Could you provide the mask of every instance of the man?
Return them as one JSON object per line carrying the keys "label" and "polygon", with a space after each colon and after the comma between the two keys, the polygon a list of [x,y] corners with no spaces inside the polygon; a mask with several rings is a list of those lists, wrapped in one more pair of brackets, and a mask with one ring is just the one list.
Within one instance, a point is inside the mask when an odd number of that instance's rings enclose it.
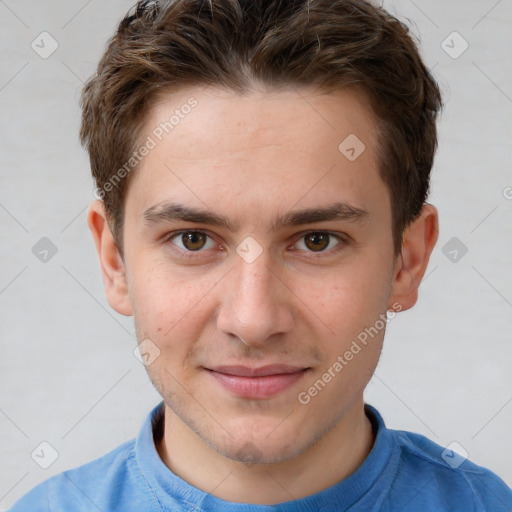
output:
{"label": "man", "polygon": [[380,356],[387,319],[413,306],[438,233],[437,210],[426,201],[436,143],[436,117],[442,103],[438,89],[404,26],[384,11],[363,0],[311,1],[177,0],[141,3],[122,21],[92,79],[84,86],[81,137],[89,152],[99,200],[92,202],[87,217],[98,250],[108,302],[119,314],[133,315],[142,356],[150,378],[164,400],[148,416],[137,439],[86,465],[49,479],[21,499],[11,511],[311,510],[396,511],[512,510],[512,491],[495,474],[466,460],[460,465],[445,463],[442,447],[417,434],[388,430],[376,409],[364,403],[363,394]]}

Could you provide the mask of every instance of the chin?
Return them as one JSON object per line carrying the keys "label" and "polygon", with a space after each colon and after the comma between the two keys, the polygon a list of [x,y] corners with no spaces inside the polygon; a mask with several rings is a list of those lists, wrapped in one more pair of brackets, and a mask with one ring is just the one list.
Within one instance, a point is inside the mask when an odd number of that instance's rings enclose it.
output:
{"label": "chin", "polygon": [[257,440],[234,443],[222,449],[218,449],[218,447],[213,446],[216,451],[225,457],[235,462],[243,463],[248,466],[259,464],[275,464],[283,462],[293,458],[300,454],[304,450],[295,444],[294,446],[270,445],[263,439],[259,441]]}
{"label": "chin", "polygon": [[276,428],[276,423],[261,425],[260,434],[255,428],[255,422],[251,421],[246,429],[239,429],[232,437],[227,435],[222,439],[215,440],[202,435],[203,440],[218,453],[232,461],[244,463],[248,465],[261,464],[276,464],[292,459],[305,451],[323,437],[324,432],[309,432],[307,439],[301,436],[304,432],[300,425],[289,425],[285,429],[283,424]]}

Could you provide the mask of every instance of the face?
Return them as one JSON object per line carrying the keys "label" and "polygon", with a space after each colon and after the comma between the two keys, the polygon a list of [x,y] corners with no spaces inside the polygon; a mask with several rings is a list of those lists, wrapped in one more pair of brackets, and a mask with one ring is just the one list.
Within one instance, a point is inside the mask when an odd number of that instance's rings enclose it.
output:
{"label": "face", "polygon": [[[138,339],[158,348],[160,354],[147,368],[151,380],[177,418],[216,451],[236,461],[245,458],[248,445],[254,447],[261,462],[278,462],[303,452],[331,430],[361,397],[378,361],[384,333],[381,320],[393,302],[394,259],[389,191],[378,174],[377,143],[374,120],[363,96],[347,90],[320,96],[307,89],[252,93],[243,97],[223,89],[199,88],[169,95],[149,114],[145,139],[150,135],[156,144],[142,161],[129,187],[125,204],[124,261],[130,306],[134,315]],[[192,97],[198,103],[158,141],[155,130]],[[379,326],[378,333],[354,347],[353,342],[369,327]]]}

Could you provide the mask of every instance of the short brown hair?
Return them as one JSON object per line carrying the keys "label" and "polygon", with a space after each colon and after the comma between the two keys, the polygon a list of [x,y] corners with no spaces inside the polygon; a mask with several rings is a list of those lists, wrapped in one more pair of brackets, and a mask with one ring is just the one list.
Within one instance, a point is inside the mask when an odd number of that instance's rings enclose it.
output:
{"label": "short brown hair", "polygon": [[383,9],[363,0],[163,0],[139,2],[121,22],[94,74],[84,86],[81,103],[83,112],[80,134],[82,143],[89,152],[92,171],[97,187],[100,191],[117,244],[121,250],[125,195],[131,174],[113,183],[116,172],[128,162],[141,141],[142,131],[150,109],[164,92],[199,85],[221,86],[244,95],[258,82],[269,88],[284,86],[314,86],[327,91],[353,86],[364,92],[377,119],[380,146],[379,171],[390,192],[395,252],[400,253],[403,230],[417,217],[428,195],[430,174],[437,145],[436,118],[442,104],[438,86],[423,62],[406,26]]}

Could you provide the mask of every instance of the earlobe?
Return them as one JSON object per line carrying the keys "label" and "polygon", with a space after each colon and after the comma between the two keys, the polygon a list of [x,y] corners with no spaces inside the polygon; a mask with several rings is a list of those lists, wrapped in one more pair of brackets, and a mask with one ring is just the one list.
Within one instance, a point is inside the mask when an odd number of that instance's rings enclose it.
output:
{"label": "earlobe", "polygon": [[108,224],[103,201],[96,200],[88,207],[87,218],[88,224],[94,239],[100,262],[103,281],[108,301],[112,308],[119,313],[127,316],[131,316],[133,312],[129,297],[125,265]]}
{"label": "earlobe", "polygon": [[433,249],[437,241],[439,230],[437,209],[429,204],[425,204],[422,209],[418,218],[407,227],[404,233],[401,253],[396,258],[391,294],[388,309],[394,309],[398,303],[402,310],[410,309],[416,302],[418,297],[418,288],[423,278]]}

